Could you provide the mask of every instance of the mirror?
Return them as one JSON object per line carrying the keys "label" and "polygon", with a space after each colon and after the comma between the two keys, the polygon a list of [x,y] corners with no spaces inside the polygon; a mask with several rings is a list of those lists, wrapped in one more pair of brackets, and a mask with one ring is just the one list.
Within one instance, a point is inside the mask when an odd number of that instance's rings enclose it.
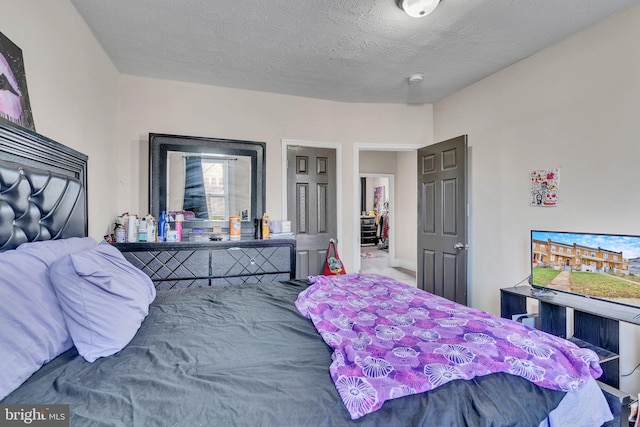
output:
{"label": "mirror", "polygon": [[149,134],[150,162],[150,211],[157,219],[162,210],[170,212],[183,211],[185,215],[185,228],[210,228],[218,225],[228,228],[229,216],[240,216],[241,220],[248,223],[247,228],[253,230],[253,219],[261,217],[265,207],[265,142],[258,142],[160,134]]}
{"label": "mirror", "polygon": [[251,157],[242,155],[232,156],[204,153],[192,153],[180,151],[167,151],[167,172],[166,211],[188,211],[193,212],[195,219],[214,220],[228,220],[231,215],[244,216],[247,221],[251,205]]}

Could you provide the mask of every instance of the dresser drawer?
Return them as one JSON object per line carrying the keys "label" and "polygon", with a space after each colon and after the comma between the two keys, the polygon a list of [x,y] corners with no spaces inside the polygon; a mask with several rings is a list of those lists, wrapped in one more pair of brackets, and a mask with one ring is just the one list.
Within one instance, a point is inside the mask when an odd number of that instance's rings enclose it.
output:
{"label": "dresser drawer", "polygon": [[205,278],[209,276],[209,250],[189,249],[183,249],[179,250],[156,250],[128,252],[123,252],[124,257],[134,265],[148,275],[152,280],[163,279],[182,279]]}
{"label": "dresser drawer", "polygon": [[287,272],[291,271],[291,256],[289,247],[277,246],[265,246],[263,247],[233,247],[226,249],[216,250],[212,250],[211,277],[219,277],[257,275],[268,273],[274,273]]}

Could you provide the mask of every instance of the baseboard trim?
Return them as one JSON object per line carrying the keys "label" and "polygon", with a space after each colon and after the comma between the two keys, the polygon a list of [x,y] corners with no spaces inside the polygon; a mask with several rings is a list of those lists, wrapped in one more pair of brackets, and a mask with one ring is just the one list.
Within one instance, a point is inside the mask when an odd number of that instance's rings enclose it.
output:
{"label": "baseboard trim", "polygon": [[417,264],[406,260],[395,258],[392,260],[390,260],[390,266],[393,267],[403,268],[414,272],[417,271]]}

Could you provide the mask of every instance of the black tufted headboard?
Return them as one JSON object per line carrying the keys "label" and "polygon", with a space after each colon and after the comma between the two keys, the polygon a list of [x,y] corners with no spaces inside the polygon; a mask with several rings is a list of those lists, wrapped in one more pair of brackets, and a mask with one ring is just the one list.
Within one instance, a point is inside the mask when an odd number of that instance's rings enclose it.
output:
{"label": "black tufted headboard", "polygon": [[25,242],[83,236],[88,234],[86,189],[87,156],[36,133],[16,126],[0,119],[0,252],[12,249]]}

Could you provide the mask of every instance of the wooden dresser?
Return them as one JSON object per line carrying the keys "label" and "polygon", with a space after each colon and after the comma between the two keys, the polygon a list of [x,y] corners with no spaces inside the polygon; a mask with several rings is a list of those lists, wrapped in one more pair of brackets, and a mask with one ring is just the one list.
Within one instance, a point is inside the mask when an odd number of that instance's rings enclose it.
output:
{"label": "wooden dresser", "polygon": [[295,239],[274,239],[272,240],[252,240],[209,242],[149,243],[132,243],[114,244],[132,264],[140,269],[149,276],[159,290],[178,288],[249,284],[295,279]]}

